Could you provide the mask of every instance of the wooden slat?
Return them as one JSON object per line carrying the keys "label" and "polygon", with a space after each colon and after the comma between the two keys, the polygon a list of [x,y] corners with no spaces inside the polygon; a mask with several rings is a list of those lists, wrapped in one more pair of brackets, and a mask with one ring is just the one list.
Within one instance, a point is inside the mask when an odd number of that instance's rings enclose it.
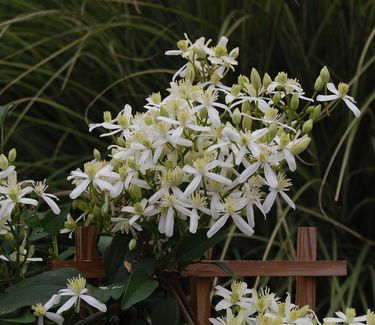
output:
{"label": "wooden slat", "polygon": [[67,261],[52,261],[51,264],[51,269],[53,270],[62,268],[67,267],[75,268],[77,269],[81,272],[84,277],[89,278],[104,278],[105,275],[103,267],[101,260],[89,261],[80,261],[71,260]]}
{"label": "wooden slat", "polygon": [[195,325],[203,325],[210,324],[208,320],[210,316],[211,310],[211,304],[210,295],[212,287],[212,279],[205,277],[195,277],[190,279],[191,297],[191,302],[193,310],[197,318],[198,324]]}
{"label": "wooden slat", "polygon": [[317,261],[313,262],[297,261],[254,261],[250,260],[228,261],[215,261],[209,260],[191,264],[182,272],[182,277],[232,277],[218,265],[219,263],[224,265],[226,269],[230,270],[234,276],[343,276],[347,275],[347,261]]}
{"label": "wooden slat", "polygon": [[[315,263],[317,256],[317,241],[316,228],[312,227],[298,227],[297,246],[297,261],[310,261]],[[296,278],[296,304],[300,306],[308,305],[313,310],[315,310],[316,294],[316,278],[311,276],[300,276]]]}

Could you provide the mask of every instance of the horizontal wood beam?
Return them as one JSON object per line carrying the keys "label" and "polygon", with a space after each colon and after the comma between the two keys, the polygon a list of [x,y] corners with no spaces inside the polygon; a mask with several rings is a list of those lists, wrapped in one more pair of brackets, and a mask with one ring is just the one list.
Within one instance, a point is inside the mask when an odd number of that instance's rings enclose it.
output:
{"label": "horizontal wood beam", "polygon": [[[248,260],[230,261],[216,261],[210,260],[188,265],[182,273],[182,277],[231,277],[230,271],[235,276],[343,276],[347,275],[347,261],[281,261],[252,261]],[[218,264],[222,264],[221,268]]]}
{"label": "horizontal wood beam", "polygon": [[61,260],[57,261],[52,261],[51,264],[51,269],[53,270],[68,267],[75,268],[79,270],[85,278],[104,278],[105,276],[104,270],[103,267],[101,260],[85,261],[81,261],[69,260],[67,261]]}

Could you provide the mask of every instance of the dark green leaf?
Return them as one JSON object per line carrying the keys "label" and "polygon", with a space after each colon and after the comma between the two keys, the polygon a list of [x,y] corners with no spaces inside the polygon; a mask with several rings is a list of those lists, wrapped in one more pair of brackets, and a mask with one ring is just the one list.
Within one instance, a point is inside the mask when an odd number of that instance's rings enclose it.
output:
{"label": "dark green leaf", "polygon": [[29,239],[30,239],[31,242],[47,237],[49,234],[47,232],[46,233],[42,227],[37,227],[33,229]]}
{"label": "dark green leaf", "polygon": [[112,241],[113,237],[111,236],[107,236],[101,235],[103,236],[100,236],[98,244],[99,250],[102,255],[104,255],[105,251],[110,245]]}
{"label": "dark green leaf", "polygon": [[97,299],[104,303],[106,303],[111,297],[115,300],[117,300],[121,297],[125,290],[125,284],[121,285],[117,285],[116,284],[105,287],[97,288],[90,285],[88,285],[89,290],[90,290]]}
{"label": "dark green leaf", "polygon": [[166,298],[168,299],[163,299],[158,302],[154,307],[151,312],[150,316],[152,320],[152,325],[175,325],[179,324],[179,309],[178,304],[176,300],[172,298]]}
{"label": "dark green leaf", "polygon": [[41,220],[41,224],[46,232],[50,234],[51,236],[55,236],[59,234],[60,229],[62,229],[67,215],[68,214],[70,209],[70,205],[66,206],[61,207],[61,213],[58,215],[56,215],[50,210],[47,211],[44,216]]}
{"label": "dark green leaf", "polygon": [[150,280],[148,274],[147,270],[140,268],[135,268],[131,274],[127,285],[125,291],[122,301],[121,306],[122,304],[122,309],[128,309],[137,303],[149,297],[152,293],[158,286],[158,282],[154,280]]}
{"label": "dark green leaf", "polygon": [[61,289],[65,288],[66,286],[67,279],[79,274],[78,270],[70,268],[64,268],[56,270],[44,272],[32,277],[31,277],[5,289],[5,293],[0,295],[0,315],[11,312],[19,308],[26,306],[30,306],[37,303],[45,303],[52,295],[57,293]]}
{"label": "dark green leaf", "polygon": [[23,312],[21,313],[16,315],[12,317],[8,316],[8,317],[1,318],[2,321],[5,321],[11,323],[23,324],[24,323],[30,323],[35,321],[35,316],[28,312]]}
{"label": "dark green leaf", "polygon": [[206,251],[221,241],[226,237],[226,233],[224,230],[217,232],[212,238],[208,238],[206,234],[208,229],[201,229],[195,234],[191,234],[181,241],[177,250],[176,257],[177,261],[182,262],[190,262],[195,260],[201,258]]}

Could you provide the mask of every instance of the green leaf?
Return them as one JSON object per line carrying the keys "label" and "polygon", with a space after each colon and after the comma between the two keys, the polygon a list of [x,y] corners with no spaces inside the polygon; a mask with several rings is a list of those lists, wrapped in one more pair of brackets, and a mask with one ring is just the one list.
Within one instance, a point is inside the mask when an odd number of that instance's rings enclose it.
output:
{"label": "green leaf", "polygon": [[113,237],[111,236],[107,236],[104,235],[100,236],[98,244],[99,250],[102,255],[104,255],[105,251],[110,245],[112,241]]}
{"label": "green leaf", "polygon": [[35,321],[35,316],[30,313],[25,311],[12,317],[9,316],[4,318],[0,318],[3,321],[11,323],[23,324],[24,323],[30,323]]}
{"label": "green leaf", "polygon": [[129,239],[124,235],[119,235],[114,237],[111,243],[104,252],[103,261],[104,268],[107,280],[110,283],[118,283],[126,281],[128,279],[129,275],[125,268],[123,264],[124,260],[128,257],[128,245]]}
{"label": "green leaf", "polygon": [[40,227],[37,227],[33,229],[29,239],[30,239],[31,242],[36,241],[43,238],[47,237],[50,234],[46,232],[45,233],[44,228]]}
{"label": "green leaf", "polygon": [[182,262],[191,262],[202,257],[205,252],[209,249],[214,246],[221,241],[226,237],[226,231],[222,230],[218,232],[212,237],[208,238],[206,234],[208,229],[201,229],[195,234],[189,235],[180,242],[177,250],[176,257],[177,261]]}
{"label": "green leaf", "polygon": [[60,229],[62,229],[71,205],[70,204],[61,207],[61,212],[59,215],[55,215],[52,211],[53,210],[48,210],[44,215],[44,216],[41,220],[41,224],[44,229],[44,231],[48,233],[51,236],[55,236],[59,234]]}
{"label": "green leaf", "polygon": [[118,285],[114,284],[107,287],[103,287],[97,288],[90,285],[88,285],[89,291],[92,292],[95,297],[99,300],[104,303],[108,302],[110,298],[114,298],[112,299],[117,300],[121,297],[125,290],[125,285]]}
{"label": "green leaf", "polygon": [[64,268],[56,270],[44,272],[32,277],[31,277],[5,289],[5,293],[0,294],[0,315],[8,313],[25,306],[30,306],[37,303],[44,303],[61,289],[65,288],[66,286],[67,279],[78,275],[79,271],[72,268]]}
{"label": "green leaf", "polygon": [[148,277],[148,273],[146,269],[139,268],[134,269],[129,278],[122,301],[121,305],[123,309],[128,309],[137,303],[149,297],[158,286],[158,282],[154,280],[150,280]]}
{"label": "green leaf", "polygon": [[164,325],[166,324],[171,325],[175,325],[179,324],[179,309],[177,301],[173,298],[166,298],[168,299],[163,299],[158,302],[154,307],[151,312],[150,316],[152,320],[152,325]]}

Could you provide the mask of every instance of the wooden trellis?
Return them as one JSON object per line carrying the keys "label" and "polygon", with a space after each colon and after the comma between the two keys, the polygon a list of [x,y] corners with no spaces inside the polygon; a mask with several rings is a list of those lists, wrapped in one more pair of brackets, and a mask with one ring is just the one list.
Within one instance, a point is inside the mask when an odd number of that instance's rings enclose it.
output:
{"label": "wooden trellis", "polygon": [[[301,306],[308,305],[313,309],[315,308],[316,287],[315,278],[322,276],[345,276],[347,273],[347,265],[346,261],[322,261],[316,260],[317,256],[317,245],[316,228],[310,227],[298,227],[297,250],[297,259],[294,261],[254,261],[250,260],[230,261],[219,262],[235,276],[292,276],[296,277],[296,304]],[[211,260],[190,264],[182,274],[182,276],[191,278],[191,297],[193,310],[197,319],[198,325],[206,325],[210,316],[211,306],[210,295],[212,287],[212,278],[217,277],[229,277],[228,273],[215,262]]]}

